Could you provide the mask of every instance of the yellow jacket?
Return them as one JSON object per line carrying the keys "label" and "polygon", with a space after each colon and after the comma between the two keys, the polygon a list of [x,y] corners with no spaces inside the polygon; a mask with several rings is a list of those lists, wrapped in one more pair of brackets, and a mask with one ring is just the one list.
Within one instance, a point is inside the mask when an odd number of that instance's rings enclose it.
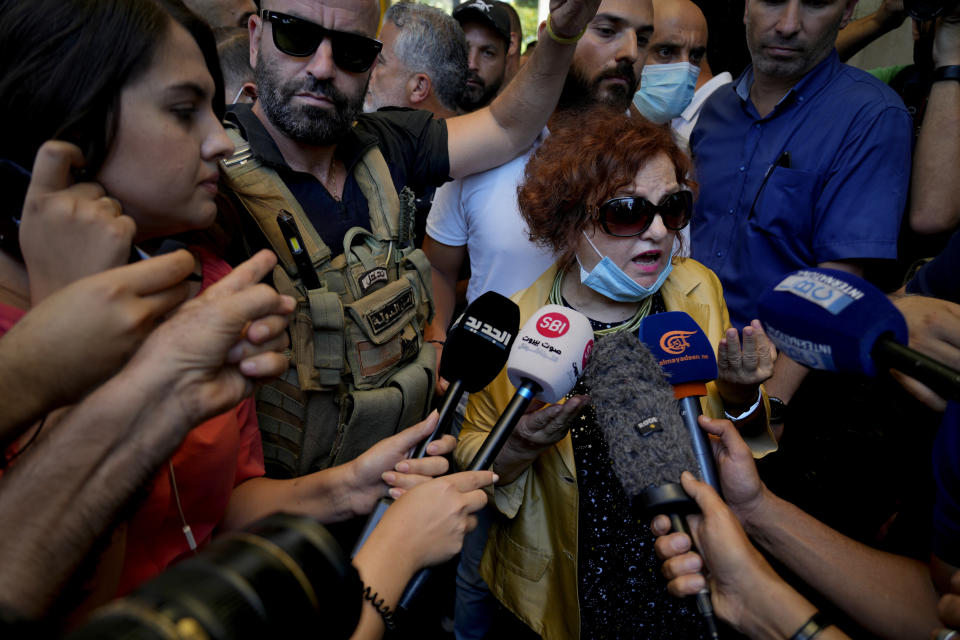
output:
{"label": "yellow jacket", "polygon": [[[580,628],[577,589],[577,548],[578,494],[572,441],[569,435],[542,454],[511,484],[495,487],[493,502],[504,517],[495,519],[481,565],[481,573],[497,599],[546,640],[578,638]],[[730,323],[720,284],[715,273],[690,258],[676,261],[673,270],[661,289],[666,309],[685,311],[703,328],[715,348]],[[464,467],[469,463],[515,392],[504,369],[494,381],[483,390],[470,396],[456,452],[457,461]],[[546,303],[558,268],[554,265],[529,287],[511,297],[520,306],[521,324]],[[715,384],[709,383],[707,396],[702,401],[704,414],[722,418],[723,407]],[[752,445],[761,456],[776,447]]]}

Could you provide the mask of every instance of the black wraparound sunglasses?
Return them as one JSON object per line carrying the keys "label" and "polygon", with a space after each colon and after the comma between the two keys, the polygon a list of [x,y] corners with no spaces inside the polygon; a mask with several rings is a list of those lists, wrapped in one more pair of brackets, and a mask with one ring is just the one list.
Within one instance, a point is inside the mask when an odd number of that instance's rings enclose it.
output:
{"label": "black wraparound sunglasses", "polygon": [[646,231],[652,223],[655,215],[660,214],[662,221],[667,228],[675,231],[683,229],[689,223],[692,213],[693,197],[691,192],[684,190],[665,196],[657,206],[645,198],[631,196],[614,198],[606,201],[597,207],[601,227],[606,234],[617,237],[631,237],[639,235]]}
{"label": "black wraparound sunglasses", "polygon": [[358,73],[367,71],[372,66],[383,46],[380,41],[357,34],[327,29],[307,20],[275,11],[263,10],[261,14],[262,19],[272,23],[274,44],[278,50],[288,55],[299,57],[312,56],[325,38],[330,40],[334,63],[344,71]]}

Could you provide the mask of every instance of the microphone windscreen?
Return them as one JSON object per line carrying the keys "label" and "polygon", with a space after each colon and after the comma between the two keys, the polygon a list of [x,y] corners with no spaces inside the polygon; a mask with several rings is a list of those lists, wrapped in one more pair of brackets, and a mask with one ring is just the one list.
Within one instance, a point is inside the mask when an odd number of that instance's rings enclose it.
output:
{"label": "microphone windscreen", "polygon": [[715,380],[718,375],[718,368],[713,346],[704,331],[690,315],[682,311],[668,311],[645,317],[641,322],[638,332],[641,342],[646,345],[664,372],[670,384],[675,385]]}
{"label": "microphone windscreen", "polygon": [[582,314],[572,309],[558,305],[546,305],[537,311],[521,328],[511,351],[507,365],[507,371],[510,383],[519,388],[524,381],[532,381],[541,387],[540,399],[548,403],[556,403],[572,389],[584,368],[593,346],[593,332],[588,319]]}
{"label": "microphone windscreen", "polygon": [[467,307],[447,333],[439,369],[440,375],[448,381],[460,380],[465,391],[473,393],[481,390],[495,378],[506,364],[513,341],[518,332],[520,323],[520,313],[517,305],[499,293],[488,291],[477,298]]}
{"label": "microphone windscreen", "polygon": [[595,410],[598,423],[608,444],[614,471],[629,496],[636,496],[649,487],[678,482],[684,469],[701,476],[689,437],[681,421],[672,388],[666,381],[656,359],[633,333],[620,332],[600,338],[594,348],[583,375]]}
{"label": "microphone windscreen", "polygon": [[877,374],[871,352],[879,338],[885,335],[902,344],[907,342],[907,327],[904,318],[889,299],[878,289],[861,278],[839,270],[817,268],[801,270],[790,274],[761,297],[759,303],[759,317],[767,334],[780,351],[799,363],[815,369],[860,373],[872,376]]}

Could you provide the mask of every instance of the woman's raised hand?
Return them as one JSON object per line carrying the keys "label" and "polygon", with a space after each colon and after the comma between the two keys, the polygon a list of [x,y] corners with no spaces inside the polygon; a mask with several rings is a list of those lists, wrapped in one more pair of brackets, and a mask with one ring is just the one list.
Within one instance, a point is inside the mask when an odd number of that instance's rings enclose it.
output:
{"label": "woman's raised hand", "polygon": [[61,141],[46,141],[38,150],[25,200],[20,227],[20,245],[29,277],[31,300],[33,306],[49,295],[76,280],[127,263],[136,227],[134,220],[123,213],[120,203],[107,195],[102,187],[94,182],[75,182],[71,170],[84,167],[85,161],[82,151],[76,145]]}

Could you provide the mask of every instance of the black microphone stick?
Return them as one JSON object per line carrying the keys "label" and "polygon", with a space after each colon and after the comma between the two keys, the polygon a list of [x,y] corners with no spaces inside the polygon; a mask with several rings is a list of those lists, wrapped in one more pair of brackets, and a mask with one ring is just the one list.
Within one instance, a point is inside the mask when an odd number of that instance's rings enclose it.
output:
{"label": "black microphone stick", "polygon": [[[507,366],[507,373],[512,384],[517,387],[517,391],[470,463],[467,470],[483,470],[490,467],[534,397],[538,396],[548,403],[557,402],[572,389],[583,368],[593,342],[593,333],[587,318],[578,312],[558,305],[546,305],[537,311],[521,328],[511,350]],[[430,569],[423,569],[414,576],[401,597],[398,607],[408,610],[430,576]]]}
{"label": "black microphone stick", "polygon": [[[476,392],[491,382],[505,365],[514,339],[519,329],[519,309],[516,304],[500,294],[491,291],[483,294],[467,307],[450,329],[441,358],[439,374],[451,382],[441,404],[437,425],[432,433],[417,446],[410,457],[416,459],[424,457],[429,444],[447,432],[464,391]],[[369,516],[352,552],[351,557],[356,555],[394,500],[388,496],[380,499]]]}

